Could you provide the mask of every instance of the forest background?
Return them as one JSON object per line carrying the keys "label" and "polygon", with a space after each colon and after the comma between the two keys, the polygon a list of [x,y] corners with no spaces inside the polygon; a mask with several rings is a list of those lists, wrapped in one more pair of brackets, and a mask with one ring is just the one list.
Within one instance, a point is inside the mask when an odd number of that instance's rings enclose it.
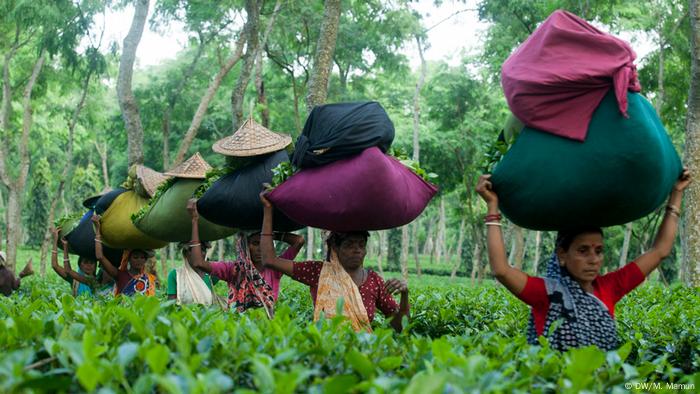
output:
{"label": "forest background", "polygon": [[[395,145],[435,175],[441,192],[417,220],[403,228],[372,233],[367,263],[381,271],[468,277],[477,282],[489,276],[482,219],[485,208],[474,192],[475,181],[494,164],[494,144],[509,112],[500,85],[500,68],[504,60],[554,9],[566,9],[623,38],[641,36],[645,54],[637,62],[643,94],[652,101],[679,152],[698,179],[697,155],[693,154],[697,132],[691,65],[698,57],[693,43],[698,4],[666,0],[635,1],[619,0],[484,0],[476,2],[433,2],[435,8],[451,6],[455,11],[441,21],[428,23],[412,1],[342,0],[225,0],[214,3],[202,0],[117,1],[77,0],[40,1],[2,0],[0,4],[0,65],[2,69],[2,101],[0,107],[0,207],[3,247],[13,268],[19,257],[34,256],[41,273],[46,274],[51,225],[60,216],[83,211],[81,200],[125,181],[129,164],[140,163],[163,172],[198,151],[216,168],[226,161],[210,149],[214,141],[233,133],[248,116],[275,131],[291,134],[294,139],[300,134],[307,113],[314,104],[375,99],[385,107],[396,127]],[[698,181],[688,192],[680,240],[655,279],[667,284],[678,280],[700,287],[700,216],[695,206],[700,190]],[[605,270],[615,269],[651,247],[662,210],[632,223],[606,229]],[[532,274],[540,272],[552,249],[555,233],[530,231],[510,224],[504,227],[510,263]],[[484,27],[478,36],[476,50],[460,52],[464,42],[475,38],[452,37],[455,50],[451,59],[425,60],[424,52],[432,45],[429,32],[459,14],[472,13]],[[169,59],[140,68],[135,54],[144,28],[165,32],[176,24],[186,38],[185,47]],[[106,14],[124,11],[134,16],[124,41],[105,40]],[[308,228],[306,258],[321,257],[321,232]],[[172,246],[159,252],[160,270],[167,270],[176,259]],[[214,252],[221,259],[232,256],[233,241],[219,241]]]}

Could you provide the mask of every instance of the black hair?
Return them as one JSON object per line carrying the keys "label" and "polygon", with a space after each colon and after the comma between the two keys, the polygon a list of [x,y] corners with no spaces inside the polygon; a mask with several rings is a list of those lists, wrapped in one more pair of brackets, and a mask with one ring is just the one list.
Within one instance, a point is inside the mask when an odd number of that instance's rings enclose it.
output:
{"label": "black hair", "polygon": [[602,228],[593,226],[584,226],[570,229],[560,230],[557,235],[556,242],[556,247],[561,248],[565,251],[567,251],[573,242],[576,237],[582,234],[597,233],[604,237],[604,234]]}
{"label": "black hair", "polygon": [[351,232],[332,232],[327,241],[329,246],[339,247],[342,243],[342,242],[351,237],[359,237],[364,238],[366,241],[370,235],[368,231],[353,231]]}
{"label": "black hair", "polygon": [[93,260],[88,258],[82,257],[84,256],[79,256],[78,260],[78,264],[87,263],[85,262],[89,263],[96,264],[95,260]]}

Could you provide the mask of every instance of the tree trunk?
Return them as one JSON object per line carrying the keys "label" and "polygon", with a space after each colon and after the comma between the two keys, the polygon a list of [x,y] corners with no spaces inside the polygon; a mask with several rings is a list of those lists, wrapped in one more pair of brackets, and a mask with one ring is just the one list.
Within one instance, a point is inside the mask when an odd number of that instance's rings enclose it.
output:
{"label": "tree trunk", "polygon": [[383,264],[386,258],[386,251],[387,231],[379,231],[379,251],[377,264],[380,275],[384,275],[383,268]]}
{"label": "tree trunk", "polygon": [[167,268],[168,252],[168,247],[161,249],[160,256],[160,260],[162,276],[167,282],[169,272],[168,272]]}
{"label": "tree trunk", "polygon": [[84,106],[92,74],[92,70],[88,70],[82,85],[81,94],[80,98],[75,108],[68,127],[68,142],[67,140],[65,163],[56,192],[51,200],[49,212],[44,228],[45,230],[40,253],[40,274],[44,277],[46,270],[46,256],[49,244],[52,240],[52,236],[50,230],[55,217],[55,210],[58,202],[61,198],[65,185],[66,180],[68,179],[73,167],[73,149],[74,131],[78,121],[79,116]]}
{"label": "tree trunk", "polygon": [[512,245],[511,252],[509,256],[509,264],[514,267],[518,269],[522,269],[523,257],[524,259],[525,244],[524,233],[522,228],[514,224],[513,223],[512,240]]}
{"label": "tree trunk", "polygon": [[101,161],[101,165],[104,185],[104,189],[108,188],[110,187],[110,183],[108,167],[108,159],[107,146],[106,142],[101,145],[96,141],[94,143],[97,152],[100,157]]}
{"label": "tree trunk", "polygon": [[387,253],[387,269],[390,271],[397,272],[401,269],[400,265],[401,243],[401,231],[398,229],[392,229],[388,230]]}
{"label": "tree trunk", "polygon": [[416,269],[416,273],[419,279],[421,277],[422,273],[420,261],[419,250],[419,239],[418,235],[419,231],[419,223],[417,222],[412,225],[413,228],[412,247],[414,258]]}
{"label": "tree trunk", "polygon": [[410,226],[406,225],[402,227],[401,236],[401,243],[400,264],[402,276],[404,280],[408,280],[408,266],[409,244],[408,246],[409,238],[409,227]]}
{"label": "tree trunk", "polygon": [[618,264],[619,268],[622,268],[627,262],[628,255],[630,242],[632,231],[632,222],[625,224],[625,229],[623,243]]}
{"label": "tree trunk", "polygon": [[248,37],[245,54],[243,56],[243,62],[238,79],[231,95],[233,130],[237,130],[243,122],[243,103],[246,89],[250,80],[252,68],[255,62],[258,49],[259,36],[258,29],[261,2],[254,0],[246,0],[245,5],[247,16],[247,21],[245,25],[245,35]]}
{"label": "tree trunk", "polygon": [[[694,178],[698,178],[700,174],[700,0],[691,0],[690,5],[691,40],[691,80],[688,98],[688,105],[686,129],[686,143],[685,162]],[[700,202],[700,182],[692,182],[685,193],[686,202],[683,216],[684,234],[684,249],[683,263],[686,267],[686,278],[689,285],[695,287],[700,287],[700,210],[698,206]]]}
{"label": "tree trunk", "polygon": [[292,72],[291,76],[293,95],[294,111],[294,115],[295,127],[296,135],[300,134],[302,129],[301,121],[301,117],[299,107],[299,94],[296,79]]}
{"label": "tree trunk", "polygon": [[419,135],[420,129],[420,93],[425,81],[427,69],[425,60],[423,54],[423,49],[420,37],[416,35],[415,37],[418,49],[419,56],[421,61],[420,74],[415,88],[413,100],[413,149],[412,160],[418,162],[420,157]]}
{"label": "tree trunk", "polygon": [[208,106],[214,97],[224,78],[241,58],[243,45],[245,42],[245,34],[241,34],[237,42],[233,54],[220,69],[208,87],[201,99],[198,107],[193,117],[191,124],[183,138],[173,163],[175,165],[181,163],[184,159],[195,137],[207,111]]}
{"label": "tree trunk", "polygon": [[533,267],[533,276],[537,276],[540,257],[540,253],[541,243],[542,236],[541,231],[536,231],[535,236],[535,251]]}
{"label": "tree trunk", "polygon": [[313,62],[313,70],[310,78],[308,91],[306,99],[307,109],[310,113],[314,106],[322,104],[326,102],[328,84],[329,78],[332,68],[341,11],[341,0],[326,0],[324,6],[324,14]]}
{"label": "tree trunk", "polygon": [[428,223],[426,231],[426,238],[425,242],[423,246],[423,250],[422,254],[425,256],[432,256],[434,245],[432,235],[433,228],[434,222],[434,217],[431,217]]}
{"label": "tree trunk", "polygon": [[261,122],[264,127],[269,127],[270,119],[270,112],[267,103],[263,78],[263,65],[262,48],[266,47],[267,40],[274,24],[277,15],[281,7],[281,0],[277,0],[274,9],[273,13],[271,16],[257,51],[256,60],[256,64],[255,83],[257,95],[257,102],[262,107],[261,112]]}
{"label": "tree trunk", "polygon": [[315,249],[314,240],[314,229],[311,227],[307,227],[306,253],[306,260],[314,260],[314,247]]}
{"label": "tree trunk", "polygon": [[[22,128],[22,132],[19,145],[19,155],[20,161],[18,175],[8,186],[9,194],[7,211],[8,219],[7,225],[8,241],[6,264],[13,273],[16,265],[16,258],[17,248],[21,241],[22,228],[21,227],[21,217],[23,198],[30,164],[29,147],[29,135],[31,130],[33,119],[33,114],[31,102],[31,97],[33,90],[46,58],[46,52],[43,48],[40,53],[39,57],[34,65],[31,75],[24,90],[22,104],[23,109]],[[3,174],[3,179],[10,179],[10,174]],[[6,159],[3,156],[2,161]]]}
{"label": "tree trunk", "polygon": [[471,285],[474,286],[478,275],[479,282],[481,282],[482,273],[481,266],[481,253],[482,251],[480,242],[475,242],[472,258]]}
{"label": "tree trunk", "polygon": [[117,91],[119,104],[127,133],[128,139],[128,165],[137,164],[143,164],[143,131],[137,102],[132,90],[132,80],[134,64],[136,59],[136,52],[144,29],[149,7],[149,0],[136,0],[135,11],[130,29],[124,40],[122,54],[120,60],[119,73],[117,83]]}
{"label": "tree trunk", "polygon": [[435,253],[436,261],[439,265],[444,257],[445,249],[446,222],[445,209],[445,202],[444,197],[440,197],[439,219],[438,224],[437,235],[435,245]]}
{"label": "tree trunk", "polygon": [[463,217],[460,224],[459,234],[457,242],[456,253],[457,261],[454,263],[452,272],[451,273],[451,279],[455,278],[460,267],[462,262],[462,255],[465,227],[466,221]]}

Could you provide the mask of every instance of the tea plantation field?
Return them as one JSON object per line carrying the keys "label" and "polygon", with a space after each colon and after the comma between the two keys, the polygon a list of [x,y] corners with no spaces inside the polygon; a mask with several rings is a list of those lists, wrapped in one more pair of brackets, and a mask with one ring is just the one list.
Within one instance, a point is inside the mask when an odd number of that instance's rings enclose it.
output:
{"label": "tea plantation field", "polygon": [[[24,280],[21,292],[0,299],[0,392],[198,393],[243,392],[293,393],[394,392],[421,393],[501,392],[643,392],[696,392],[700,387],[700,293],[695,289],[645,284],[623,300],[616,308],[618,327],[626,343],[617,351],[606,353],[590,347],[562,353],[550,350],[544,339],[540,347],[527,345],[524,333],[528,315],[527,307],[491,281],[472,288],[466,281],[450,283],[448,278],[424,276],[410,280],[412,315],[408,329],[397,335],[380,320],[373,334],[354,334],[340,318],[311,324],[312,309],[308,289],[285,278],[274,320],[268,320],[260,310],[238,315],[211,308],[178,306],[164,297],[96,300],[70,297],[67,285],[51,273],[47,279],[35,277]],[[226,292],[221,283],[216,291]]]}

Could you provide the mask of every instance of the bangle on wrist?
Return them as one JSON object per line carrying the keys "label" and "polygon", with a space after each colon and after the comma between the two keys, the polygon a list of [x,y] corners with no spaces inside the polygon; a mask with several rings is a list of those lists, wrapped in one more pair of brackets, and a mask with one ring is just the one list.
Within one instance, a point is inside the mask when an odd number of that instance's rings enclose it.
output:
{"label": "bangle on wrist", "polygon": [[262,233],[259,235],[264,236],[274,236],[274,234],[272,233]]}
{"label": "bangle on wrist", "polygon": [[95,242],[102,244],[103,242],[102,243],[101,239],[97,238],[95,238]]}
{"label": "bangle on wrist", "polygon": [[503,225],[499,222],[489,221],[484,223],[486,224],[484,225],[489,226],[497,226],[501,227]]}

